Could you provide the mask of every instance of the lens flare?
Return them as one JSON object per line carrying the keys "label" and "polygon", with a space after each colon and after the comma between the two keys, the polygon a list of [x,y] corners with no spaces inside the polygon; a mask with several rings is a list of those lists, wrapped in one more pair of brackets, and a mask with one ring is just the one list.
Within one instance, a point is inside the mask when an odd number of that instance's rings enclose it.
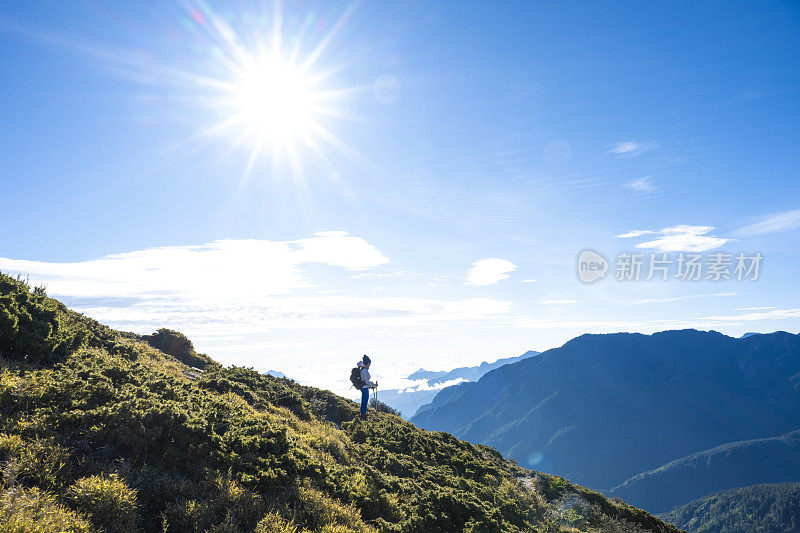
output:
{"label": "lens flare", "polygon": [[534,467],[541,463],[545,455],[540,451],[536,450],[531,452],[527,458],[527,462],[530,467]]}

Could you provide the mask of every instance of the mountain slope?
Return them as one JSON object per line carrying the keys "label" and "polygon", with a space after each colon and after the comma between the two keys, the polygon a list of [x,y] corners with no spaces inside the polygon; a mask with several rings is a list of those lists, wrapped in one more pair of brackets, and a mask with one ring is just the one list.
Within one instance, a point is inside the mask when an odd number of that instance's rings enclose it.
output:
{"label": "mountain slope", "polygon": [[31,291],[23,282],[0,274],[0,461],[3,467],[0,488],[0,522],[19,532],[114,531],[323,531],[327,532],[384,531],[505,531],[556,530],[677,531],[649,514],[557,478],[521,469],[489,448],[469,444],[446,434],[423,431],[391,414],[373,412],[367,423],[357,419],[357,405],[334,394],[237,367],[223,368],[209,358],[201,374],[134,334],[117,332],[70,311],[39,289]]}
{"label": "mountain slope", "polygon": [[656,469],[641,474],[627,480],[607,493],[610,496],[618,497],[635,505],[657,512],[666,511],[676,506],[724,489],[758,484],[783,482],[800,480],[800,430],[778,437],[729,443],[673,461]]}
{"label": "mountain slope", "polygon": [[686,504],[661,516],[666,520],[689,531],[699,533],[748,533],[752,532],[769,533],[791,533],[800,531],[800,483],[780,483],[776,484],[764,484],[723,491]]}
{"label": "mountain slope", "polygon": [[566,477],[599,490],[609,489],[633,476],[695,452],[729,442],[783,434],[800,427],[800,336],[782,332],[736,339],[714,332],[686,330],[661,332],[651,335],[632,334],[584,335],[536,357],[496,369],[451,398],[412,418],[413,423],[429,429],[447,431],[470,441],[490,445],[523,464]]}
{"label": "mountain slope", "polygon": [[[475,382],[465,382],[455,385],[442,389],[429,403],[422,406],[418,409],[416,416],[456,401],[467,394],[472,390],[475,385]],[[421,419],[422,417],[417,418]]]}

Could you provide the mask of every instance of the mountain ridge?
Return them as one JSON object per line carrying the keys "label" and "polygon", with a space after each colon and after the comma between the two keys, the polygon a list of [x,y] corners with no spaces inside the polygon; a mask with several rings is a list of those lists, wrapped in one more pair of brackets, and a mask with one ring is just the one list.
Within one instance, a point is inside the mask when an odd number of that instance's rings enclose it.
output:
{"label": "mountain ridge", "polygon": [[567,477],[600,490],[607,490],[636,475],[695,452],[730,442],[782,434],[800,428],[800,336],[780,331],[737,339],[713,331],[677,330],[644,335],[636,333],[584,334],[536,357],[493,370],[444,401],[433,400],[434,408],[419,413],[411,421],[425,428],[446,431],[470,441],[490,445],[525,465]]}
{"label": "mountain ridge", "polygon": [[514,363],[527,358],[538,355],[542,353],[534,350],[529,350],[521,355],[503,358],[498,359],[492,362],[484,361],[478,365],[472,366],[458,367],[451,370],[435,371],[431,371],[421,368],[408,376],[407,379],[412,380],[418,380],[425,379],[431,384],[446,382],[461,378],[470,381],[474,381],[489,371],[504,365]]}
{"label": "mountain ridge", "polygon": [[800,479],[800,429],[780,436],[728,443],[681,458],[631,478],[607,492],[609,496],[619,497],[636,505],[663,512],[682,504],[722,490],[767,483],[790,482]]}

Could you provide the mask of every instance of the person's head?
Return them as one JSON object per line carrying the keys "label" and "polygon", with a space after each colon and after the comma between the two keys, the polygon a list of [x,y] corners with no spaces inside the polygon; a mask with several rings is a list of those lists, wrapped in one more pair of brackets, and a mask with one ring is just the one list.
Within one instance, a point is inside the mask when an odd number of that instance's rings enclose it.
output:
{"label": "person's head", "polygon": [[371,360],[368,355],[365,354],[362,359],[363,364],[368,367],[371,365]]}

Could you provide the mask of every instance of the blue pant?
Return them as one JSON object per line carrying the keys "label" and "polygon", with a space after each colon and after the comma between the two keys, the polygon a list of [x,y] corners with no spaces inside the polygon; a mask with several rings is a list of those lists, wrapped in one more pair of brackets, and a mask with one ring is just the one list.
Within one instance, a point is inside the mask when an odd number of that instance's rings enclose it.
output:
{"label": "blue pant", "polygon": [[360,411],[363,416],[367,413],[367,409],[369,396],[369,387],[365,387],[361,389],[362,395],[361,405],[361,409]]}

